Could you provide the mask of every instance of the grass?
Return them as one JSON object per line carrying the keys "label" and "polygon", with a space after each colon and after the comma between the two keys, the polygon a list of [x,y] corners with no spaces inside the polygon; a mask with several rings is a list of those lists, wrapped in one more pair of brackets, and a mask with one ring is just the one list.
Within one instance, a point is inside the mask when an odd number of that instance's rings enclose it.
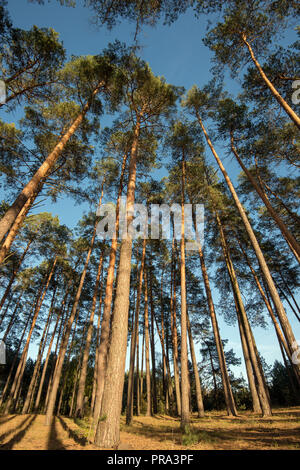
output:
{"label": "grass", "polygon": [[[240,411],[238,418],[228,418],[225,412],[208,411],[205,417],[200,419],[193,415],[188,429],[183,432],[180,428],[180,419],[168,416],[158,415],[151,417],[142,416],[134,417],[131,425],[126,427],[124,415],[121,419],[121,444],[123,449],[144,450],[184,450],[190,448],[197,450],[300,450],[300,406],[287,409],[274,409],[272,418],[265,419],[246,411]],[[9,416],[0,416],[0,449],[37,449],[66,449],[75,450],[96,449],[93,445],[93,431],[90,418],[78,419],[73,419],[66,417],[57,417],[52,427],[45,426],[45,417],[41,415],[11,415]]]}

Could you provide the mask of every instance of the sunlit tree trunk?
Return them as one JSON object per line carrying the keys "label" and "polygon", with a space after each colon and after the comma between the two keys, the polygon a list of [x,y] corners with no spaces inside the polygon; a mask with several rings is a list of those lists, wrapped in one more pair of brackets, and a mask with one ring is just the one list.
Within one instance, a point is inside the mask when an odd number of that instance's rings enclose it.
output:
{"label": "sunlit tree trunk", "polygon": [[300,119],[299,117],[288,104],[279,93],[272,83],[268,78],[265,73],[255,56],[252,48],[250,44],[247,40],[246,34],[242,34],[242,39],[248,50],[250,54],[251,58],[263,80],[277,101],[298,128],[300,128]]}
{"label": "sunlit tree trunk", "polygon": [[187,315],[187,323],[189,340],[191,356],[192,360],[194,374],[196,390],[196,397],[198,413],[198,417],[204,417],[204,409],[202,393],[200,380],[195,351],[193,338],[192,335],[191,326],[188,314]]}
{"label": "sunlit tree trunk", "polygon": [[126,151],[123,158],[116,208],[116,213],[115,232],[111,242],[108,269],[107,267],[106,286],[103,311],[101,323],[101,329],[99,346],[97,352],[97,384],[94,409],[93,413],[94,421],[97,422],[100,413],[102,401],[107,363],[107,359],[109,344],[110,331],[111,313],[113,293],[113,286],[118,242],[119,220],[119,215],[120,203],[123,187],[124,175],[128,154]]}
{"label": "sunlit tree trunk", "polygon": [[[293,345],[297,343],[279,295],[259,244],[243,207],[240,201],[232,183],[218,155],[213,146],[200,117],[199,113],[196,111],[197,118],[205,136],[207,142],[223,174],[225,180],[235,202],[237,208],[242,220],[251,243],[254,250],[262,272],[267,284],[268,288],[276,309],[283,330],[291,353],[293,353]],[[300,371],[300,364],[297,364],[297,367]]]}
{"label": "sunlit tree trunk", "polygon": [[10,392],[10,396],[6,404],[4,414],[8,414],[14,406],[21,384],[24,372],[30,342],[31,338],[37,319],[39,313],[42,305],[55,269],[58,257],[56,257],[53,263],[50,271],[48,275],[46,281],[44,289],[44,284],[40,290],[40,292],[37,301],[33,318],[31,324],[30,330],[28,334],[23,352],[15,376]]}
{"label": "sunlit tree trunk", "polygon": [[[27,245],[20,258],[16,267],[13,271],[12,275],[3,295],[0,302],[0,312],[10,292],[13,283],[25,257],[33,241],[34,240],[30,240]],[[0,324],[1,326],[1,321]]]}
{"label": "sunlit tree trunk", "polygon": [[55,298],[57,287],[57,282],[53,290],[52,298],[49,310],[47,319],[42,336],[40,341],[39,348],[35,365],[29,386],[24,404],[22,410],[22,414],[28,413],[30,405],[31,398],[33,393],[36,379],[39,372],[40,366],[42,360],[42,356],[44,348],[44,342],[46,338],[47,334],[48,328],[50,324],[53,313],[53,309]]}
{"label": "sunlit tree trunk", "polygon": [[129,374],[128,379],[127,398],[126,419],[126,424],[130,425],[132,421],[133,396],[134,384],[134,375],[135,359],[135,355],[137,344],[137,340],[139,333],[139,326],[140,306],[143,280],[145,259],[146,247],[147,240],[144,236],[143,243],[141,259],[141,263],[138,275],[137,284],[137,293],[135,311],[135,317],[134,326],[131,339],[130,364]]}
{"label": "sunlit tree trunk", "polygon": [[145,295],[144,300],[145,304],[144,311],[144,317],[145,339],[145,352],[146,374],[146,391],[147,403],[146,416],[152,416],[152,408],[151,385],[150,368],[149,345],[149,327],[148,304],[148,288],[147,271],[145,270],[144,280],[145,288]]}
{"label": "sunlit tree trunk", "polygon": [[96,310],[96,304],[99,286],[102,267],[103,259],[103,253],[101,253],[98,268],[95,285],[91,311],[89,321],[85,346],[83,355],[78,387],[76,407],[75,415],[80,418],[83,417],[84,396],[86,379],[87,374],[87,370],[90,348],[94,326],[93,327],[95,308]]}
{"label": "sunlit tree trunk", "polygon": [[263,416],[271,416],[272,413],[264,380],[264,378],[261,372],[257,358],[256,352],[251,329],[248,320],[243,303],[237,279],[235,271],[230,256],[229,249],[220,218],[216,212],[216,218],[219,229],[222,247],[232,288],[236,303],[238,315],[240,315],[240,320],[245,333],[249,350],[249,354],[257,383],[257,390],[262,410]]}
{"label": "sunlit tree trunk", "polygon": [[[127,343],[129,298],[132,248],[132,239],[130,233],[126,232],[123,236],[120,249],[120,257],[113,315],[110,346],[108,355],[105,381],[99,421],[97,427],[95,439],[95,444],[100,447],[115,447],[119,444],[120,438],[120,417],[122,405],[122,400]],[[130,158],[126,205],[127,213],[127,224],[131,223],[133,216],[133,206],[135,198],[136,173],[136,169],[138,142],[140,133],[140,123],[141,115],[139,115],[135,126]]]}
{"label": "sunlit tree trunk", "polygon": [[[152,392],[153,404],[152,408],[154,414],[157,414],[157,393],[156,370],[155,348],[154,335],[154,309],[153,296],[152,273],[152,266],[150,270],[149,283],[149,297],[150,301],[151,319],[151,349],[152,371]],[[142,394],[142,385],[141,387],[141,396]]]}
{"label": "sunlit tree trunk", "polygon": [[300,262],[300,246],[294,237],[289,231],[287,227],[271,204],[265,192],[261,186],[257,183],[252,175],[243,163],[240,157],[234,144],[233,134],[231,132],[231,149],[241,167],[259,196],[262,200],[271,216],[274,220],[279,228],[283,236],[288,243],[289,247],[291,247],[294,255],[298,262]]}
{"label": "sunlit tree trunk", "polygon": [[5,235],[11,227],[22,209],[26,203],[36,192],[40,185],[41,181],[45,179],[55,164],[65,147],[67,143],[79,127],[92,104],[94,98],[103,86],[104,84],[102,80],[94,90],[90,100],[85,105],[81,113],[77,117],[64,135],[36,172],[32,178],[23,189],[14,202],[0,221],[0,241],[2,241]]}
{"label": "sunlit tree trunk", "polygon": [[[57,360],[50,392],[48,401],[46,414],[45,425],[50,426],[52,422],[59,383],[69,338],[72,326],[78,307],[84,282],[86,275],[90,258],[93,248],[96,235],[97,222],[95,222],[92,238],[90,244],[89,250],[88,250],[84,266],[76,294],[70,317],[67,324],[66,331],[61,344],[58,358]],[[101,203],[101,197],[100,199],[100,205]]]}

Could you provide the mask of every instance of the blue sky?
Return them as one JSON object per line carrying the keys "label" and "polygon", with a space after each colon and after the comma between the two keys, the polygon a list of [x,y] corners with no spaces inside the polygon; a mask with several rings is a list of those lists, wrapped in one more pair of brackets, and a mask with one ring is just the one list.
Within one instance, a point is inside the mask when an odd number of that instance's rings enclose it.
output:
{"label": "blue sky", "polygon": [[[204,85],[212,78],[210,72],[212,53],[202,44],[202,38],[205,34],[206,22],[205,16],[200,20],[195,19],[190,11],[169,27],[143,28],[138,41],[144,46],[140,54],[150,65],[155,74],[164,76],[168,82],[188,89],[195,83],[200,86]],[[28,29],[34,25],[41,27],[51,27],[59,33],[68,55],[97,54],[111,42],[118,39],[129,44],[133,43],[134,25],[124,22],[109,32],[105,27],[97,28],[91,24],[92,12],[82,6],[83,1],[77,0],[78,6],[74,8],[61,7],[56,0],[41,5],[29,3],[25,0],[8,0],[8,8],[14,25],[21,28]],[[58,215],[61,222],[66,224],[70,227],[74,227],[81,216],[84,207],[75,205],[71,199],[63,198],[55,204],[48,201],[39,207],[39,211],[48,211]],[[282,359],[272,327],[267,331],[255,327],[255,336],[259,349],[268,363],[272,364],[276,358]],[[230,339],[227,348],[233,347],[238,356],[242,356],[240,341],[237,327],[228,326],[220,318],[221,336]],[[234,179],[240,171],[228,156],[224,162],[230,174]],[[228,78],[226,84],[227,90],[236,96],[239,90],[239,85]],[[18,121],[21,112],[17,111],[9,115],[2,114],[2,118],[11,121]],[[300,340],[300,329],[291,316],[291,321],[296,337]],[[290,42],[294,37],[294,33],[290,31],[285,42]],[[104,118],[102,125],[106,123]]]}

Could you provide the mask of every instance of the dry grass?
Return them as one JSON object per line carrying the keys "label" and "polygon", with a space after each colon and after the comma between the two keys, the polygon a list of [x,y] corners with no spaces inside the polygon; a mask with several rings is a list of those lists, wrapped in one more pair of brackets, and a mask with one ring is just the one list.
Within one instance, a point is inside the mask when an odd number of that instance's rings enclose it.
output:
{"label": "dry grass", "polygon": [[[144,450],[246,450],[300,450],[300,407],[275,410],[272,418],[264,419],[249,412],[241,412],[238,418],[228,418],[223,412],[208,412],[205,418],[200,419],[193,416],[191,430],[191,435],[183,436],[180,430],[180,423],[179,419],[158,415],[154,417],[139,416],[134,418],[131,426],[126,426],[124,417],[121,418],[121,442],[120,449]],[[0,450],[41,450],[45,449],[56,450],[94,450],[98,449],[91,443],[92,432],[89,420],[74,420],[64,417],[56,417],[51,427],[44,426],[44,415],[12,415],[0,417]]]}

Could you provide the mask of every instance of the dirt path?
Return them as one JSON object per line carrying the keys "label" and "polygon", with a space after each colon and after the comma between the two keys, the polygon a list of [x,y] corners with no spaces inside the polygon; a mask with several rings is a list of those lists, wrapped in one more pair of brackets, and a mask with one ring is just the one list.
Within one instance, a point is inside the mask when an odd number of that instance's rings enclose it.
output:
{"label": "dirt path", "polygon": [[[218,450],[267,449],[271,450],[282,449],[294,449],[300,450],[300,407],[276,410],[272,419],[263,419],[250,413],[242,412],[238,418],[230,419],[222,413],[211,412],[203,419],[193,419],[191,436],[187,436],[183,446],[182,436],[179,427],[179,420],[165,416],[147,417],[143,416],[135,417],[132,426],[126,427],[122,418],[121,427],[121,443],[119,449],[128,450]],[[0,450],[100,450],[88,441],[89,427],[87,420],[79,422],[79,426],[71,418],[61,417],[56,417],[51,427],[44,426],[44,415],[11,415],[0,417]]]}

